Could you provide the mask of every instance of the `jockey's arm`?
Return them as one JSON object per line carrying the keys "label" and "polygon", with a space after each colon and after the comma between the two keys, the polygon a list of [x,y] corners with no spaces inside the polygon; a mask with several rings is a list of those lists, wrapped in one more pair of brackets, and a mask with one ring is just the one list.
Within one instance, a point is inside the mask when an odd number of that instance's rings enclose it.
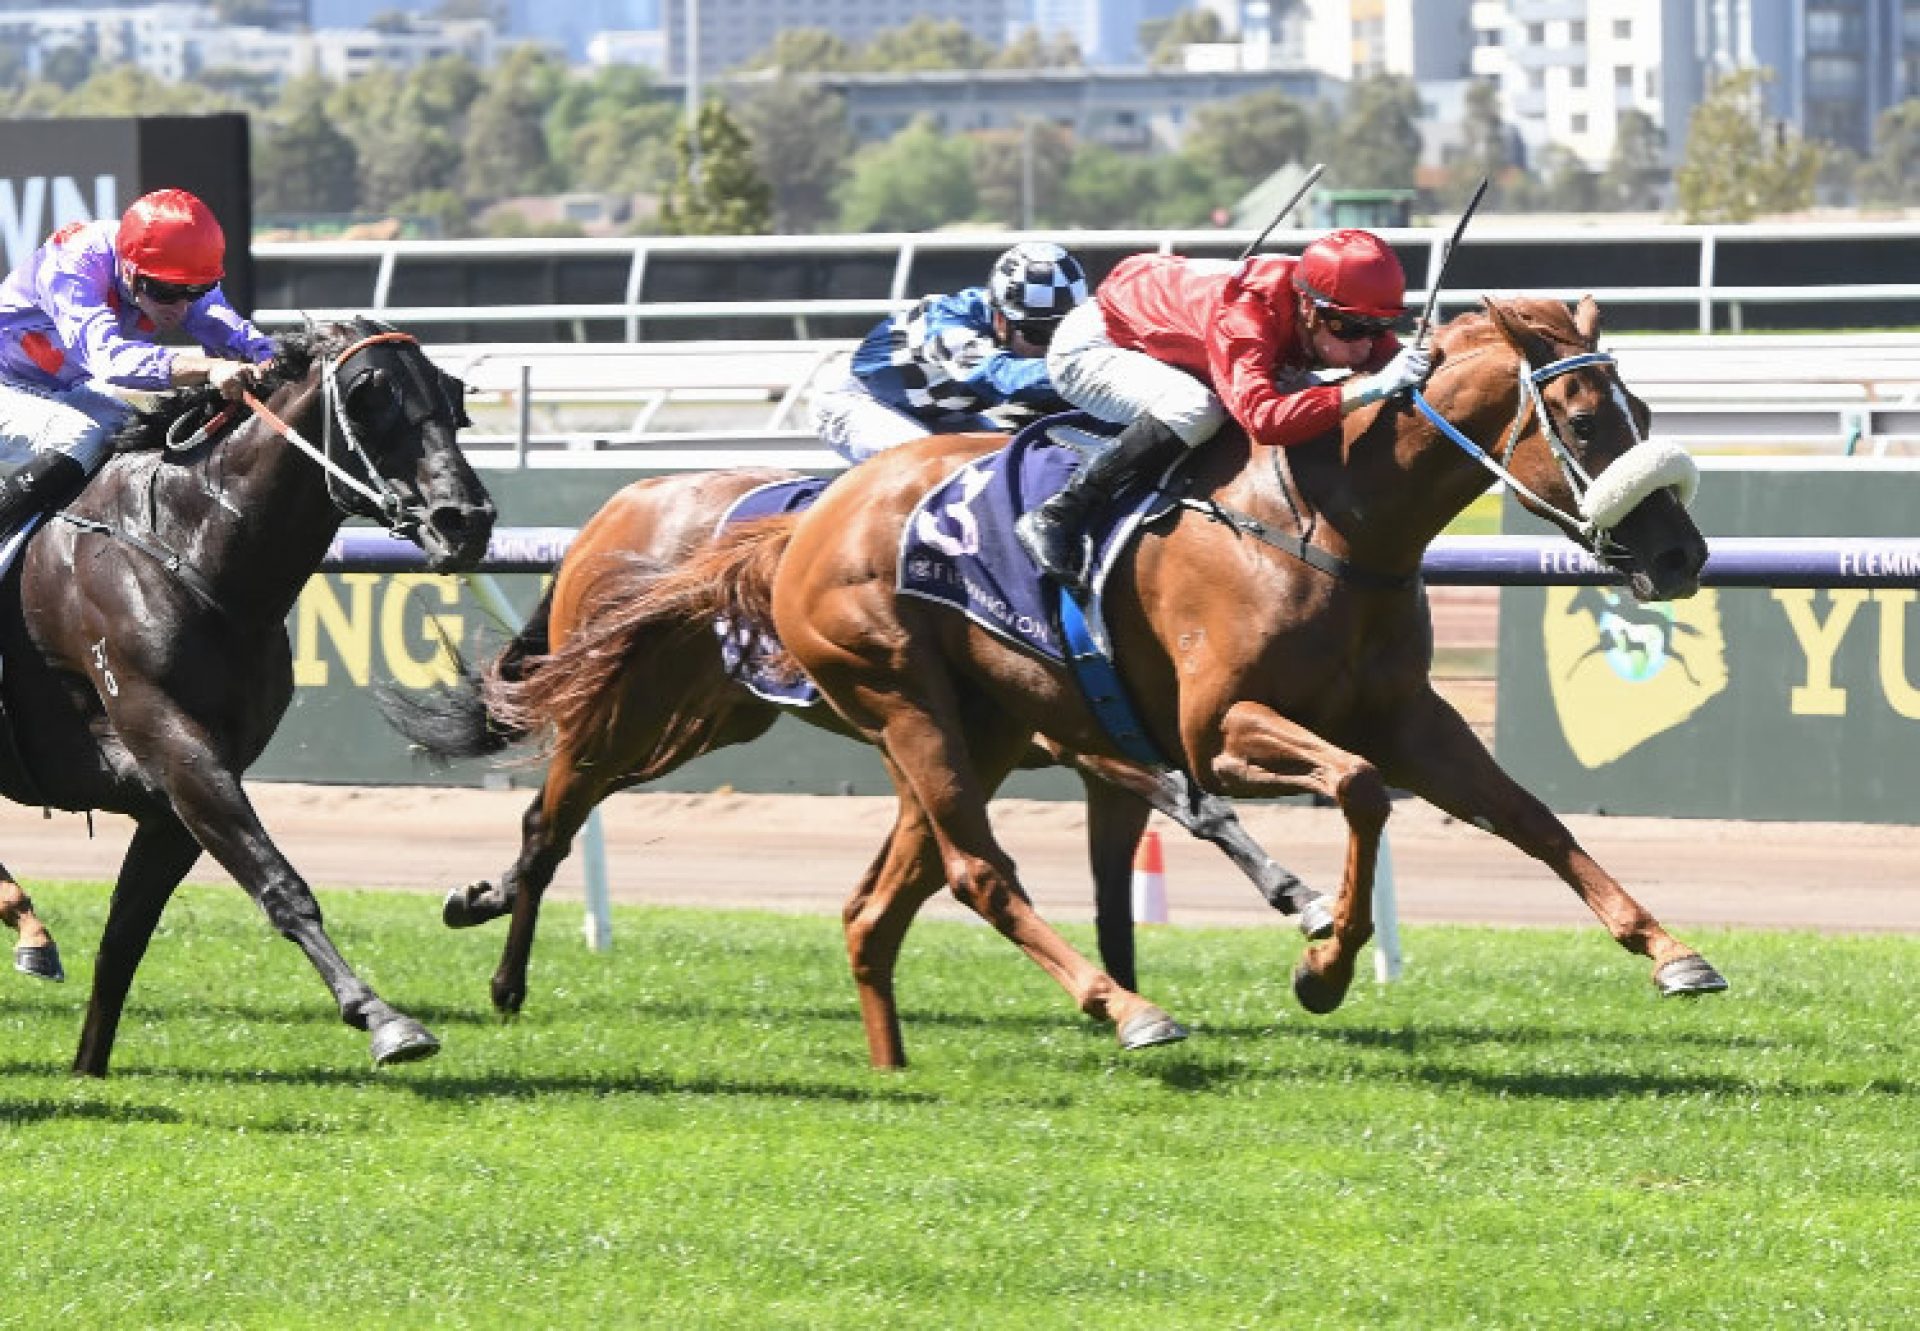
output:
{"label": "jockey's arm", "polygon": [[236,401],[253,386],[255,367],[246,362],[218,357],[201,352],[180,350],[173,353],[170,378],[172,387],[189,387],[210,384],[225,398]]}

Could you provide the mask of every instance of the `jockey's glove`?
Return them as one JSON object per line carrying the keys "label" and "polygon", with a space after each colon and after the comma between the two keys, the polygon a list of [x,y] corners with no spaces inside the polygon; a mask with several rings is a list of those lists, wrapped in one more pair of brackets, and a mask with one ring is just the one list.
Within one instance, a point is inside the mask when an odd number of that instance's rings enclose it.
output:
{"label": "jockey's glove", "polygon": [[1374,374],[1349,380],[1343,392],[1343,405],[1350,409],[1378,402],[1401,392],[1422,386],[1431,371],[1431,355],[1424,347],[1404,346],[1389,363]]}

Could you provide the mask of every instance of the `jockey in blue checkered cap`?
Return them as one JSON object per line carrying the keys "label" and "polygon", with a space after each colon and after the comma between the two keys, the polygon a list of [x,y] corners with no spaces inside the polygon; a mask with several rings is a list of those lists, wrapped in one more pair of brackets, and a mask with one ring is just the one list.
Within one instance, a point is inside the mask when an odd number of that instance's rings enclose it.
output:
{"label": "jockey in blue checkered cap", "polygon": [[1006,251],[994,262],[987,285],[947,295],[931,295],[878,324],[854,353],[845,379],[814,395],[815,424],[825,444],[854,464],[893,446],[933,434],[1003,429],[982,413],[1008,404],[1034,414],[1068,409],[1051,384],[1045,362],[1046,349],[1061,319],[1089,297],[1085,269],[1063,246],[1048,242],[1024,242]]}

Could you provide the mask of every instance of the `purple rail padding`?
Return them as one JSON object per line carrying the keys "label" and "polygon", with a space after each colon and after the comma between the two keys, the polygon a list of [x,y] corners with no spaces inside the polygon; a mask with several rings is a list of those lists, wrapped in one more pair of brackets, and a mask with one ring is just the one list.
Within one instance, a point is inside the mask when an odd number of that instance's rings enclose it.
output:
{"label": "purple rail padding", "polygon": [[[1703,585],[1713,587],[1833,588],[1838,587],[1920,587],[1920,539],[1901,537],[1720,537],[1709,539],[1710,555],[1702,575]],[[1573,585],[1617,582],[1621,579],[1572,542],[1552,536],[1442,537],[1431,545],[1422,564],[1423,577],[1432,585]]]}
{"label": "purple rail padding", "polygon": [[[323,571],[388,572],[426,572],[424,551],[410,542],[378,529],[357,527],[342,529],[335,537],[321,566]],[[496,528],[489,542],[487,553],[474,572],[501,573],[546,573],[558,566],[578,529],[564,527]]]}
{"label": "purple rail padding", "polygon": [[[1920,538],[1833,538],[1721,537],[1710,540],[1711,553],[1703,574],[1703,585],[1719,587],[1920,587]],[[1546,536],[1441,537],[1429,548],[1421,570],[1431,585],[1576,585],[1618,582],[1619,577],[1564,538]],[[556,567],[577,532],[572,527],[500,528],[493,535],[485,557],[475,571],[494,573],[545,573]],[[409,542],[371,528],[349,528],[338,533],[322,566],[327,571],[410,572],[426,570],[424,554]]]}

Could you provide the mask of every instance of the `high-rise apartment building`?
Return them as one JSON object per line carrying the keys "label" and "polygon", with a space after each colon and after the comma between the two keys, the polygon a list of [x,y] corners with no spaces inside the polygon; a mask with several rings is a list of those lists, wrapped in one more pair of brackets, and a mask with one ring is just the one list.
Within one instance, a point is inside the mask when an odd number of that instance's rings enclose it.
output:
{"label": "high-rise apartment building", "polygon": [[1009,36],[1032,25],[1048,36],[1065,35],[1072,38],[1089,64],[1100,68],[1144,65],[1148,53],[1139,41],[1141,25],[1170,17],[1191,5],[1189,0],[1017,0],[1009,6]]}

